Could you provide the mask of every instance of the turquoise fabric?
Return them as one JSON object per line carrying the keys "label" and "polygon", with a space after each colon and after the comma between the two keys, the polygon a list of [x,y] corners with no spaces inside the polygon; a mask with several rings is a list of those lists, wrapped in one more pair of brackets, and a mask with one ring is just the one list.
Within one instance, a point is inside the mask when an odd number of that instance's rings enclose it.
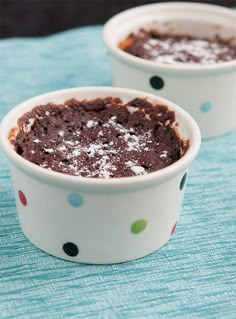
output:
{"label": "turquoise fabric", "polygon": [[[8,161],[0,149],[0,318],[93,318],[104,319],[143,318],[147,319],[158,318],[236,318],[236,242],[235,238],[236,196],[236,131],[227,135],[203,142],[200,152],[191,169],[180,221],[172,238],[162,249],[144,258],[123,264],[98,266],[78,264],[64,261],[48,255],[31,244],[22,234],[16,212],[14,197],[9,174]],[[111,71],[106,50],[102,40],[102,26],[96,26],[77,29],[42,38],[30,38],[8,39],[0,41],[0,120],[16,104],[28,98],[47,91],[78,86],[111,85]]]}

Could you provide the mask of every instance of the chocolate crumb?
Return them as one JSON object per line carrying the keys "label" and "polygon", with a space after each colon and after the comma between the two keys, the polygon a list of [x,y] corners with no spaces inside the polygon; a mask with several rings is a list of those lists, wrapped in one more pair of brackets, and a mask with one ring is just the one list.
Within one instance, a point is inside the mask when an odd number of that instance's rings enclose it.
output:
{"label": "chocolate crumb", "polygon": [[136,33],[131,33],[123,40],[119,44],[119,48],[128,53],[138,57],[160,63],[169,64],[183,63],[208,65],[213,64],[230,61],[236,59],[236,46],[230,43],[231,41],[222,40],[219,36],[211,40],[203,38],[199,38],[187,35],[182,35],[162,34],[155,30],[147,30],[141,29]]}
{"label": "chocolate crumb", "polygon": [[188,149],[188,141],[181,140],[175,128],[175,114],[163,105],[153,105],[145,99],[136,98],[125,104],[118,98],[107,97],[103,99],[86,100],[80,101],[73,99],[67,101],[63,104],[55,104],[51,103],[34,107],[31,111],[24,114],[18,121],[18,131],[14,127],[8,137],[17,153],[27,160],[43,168],[67,174],[77,176],[96,178],[112,178],[142,175],[159,170],[172,164],[182,157]]}

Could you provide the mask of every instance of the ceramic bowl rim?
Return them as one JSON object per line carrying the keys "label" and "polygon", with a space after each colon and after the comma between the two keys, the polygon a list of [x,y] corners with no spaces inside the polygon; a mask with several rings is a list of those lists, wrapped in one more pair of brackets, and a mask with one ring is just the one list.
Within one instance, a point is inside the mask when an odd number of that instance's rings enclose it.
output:
{"label": "ceramic bowl rim", "polygon": [[151,9],[152,7],[154,11],[163,8],[168,8],[172,9],[177,8],[197,10],[198,9],[202,9],[206,10],[210,13],[218,13],[224,15],[225,17],[230,16],[236,19],[236,10],[230,9],[215,5],[209,4],[197,3],[175,2],[166,2],[164,3],[160,3],[150,4],[139,6],[129,9],[117,14],[108,20],[104,26],[103,31],[103,39],[110,53],[118,59],[127,64],[132,65],[136,68],[153,71],[158,70],[159,72],[177,74],[190,74],[199,75],[219,72],[232,71],[236,68],[236,59],[230,61],[217,63],[213,65],[170,64],[170,65],[147,60],[134,56],[123,51],[117,47],[117,43],[113,45],[114,30],[121,19],[128,18],[135,13],[143,12],[144,15],[146,11]]}
{"label": "ceramic bowl rim", "polygon": [[[136,188],[143,187],[167,180],[173,176],[185,170],[191,163],[196,156],[200,148],[201,138],[200,130],[194,119],[183,109],[175,104],[167,100],[145,92],[122,88],[106,87],[81,87],[79,88],[73,88],[49,92],[41,95],[36,96],[19,104],[10,111],[3,119],[0,126],[0,141],[3,149],[10,161],[12,163],[21,170],[30,175],[44,182],[57,185],[63,187],[78,188],[82,188],[101,191],[106,190]],[[99,98],[99,94],[107,94],[107,96],[126,94],[132,96],[145,97],[162,102],[178,114],[183,117],[192,135],[189,148],[185,155],[175,163],[167,167],[157,171],[140,176],[124,177],[120,178],[108,179],[81,177],[72,176],[45,169],[34,164],[18,155],[12,146],[8,138],[10,127],[8,130],[9,122],[14,118],[15,123],[17,122],[16,113],[27,107],[27,105],[31,105],[35,100],[48,98],[48,102],[50,102],[52,98],[59,95],[68,94],[72,97],[76,92],[89,95],[89,92],[95,92]],[[24,110],[20,116],[27,112]]]}

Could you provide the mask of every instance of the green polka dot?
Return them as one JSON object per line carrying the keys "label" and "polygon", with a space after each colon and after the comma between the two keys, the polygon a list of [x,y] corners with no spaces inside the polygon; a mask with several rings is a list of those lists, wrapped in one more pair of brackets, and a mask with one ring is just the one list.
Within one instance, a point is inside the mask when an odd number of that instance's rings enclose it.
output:
{"label": "green polka dot", "polygon": [[145,230],[145,229],[147,225],[147,221],[144,219],[140,219],[136,221],[132,224],[131,228],[131,232],[134,234],[137,234]]}

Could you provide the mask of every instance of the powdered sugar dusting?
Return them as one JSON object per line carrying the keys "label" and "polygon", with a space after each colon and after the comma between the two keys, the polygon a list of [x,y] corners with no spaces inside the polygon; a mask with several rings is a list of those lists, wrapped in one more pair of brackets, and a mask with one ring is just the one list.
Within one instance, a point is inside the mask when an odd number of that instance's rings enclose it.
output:
{"label": "powdered sugar dusting", "polygon": [[123,50],[133,55],[160,63],[171,64],[181,63],[210,65],[217,63],[230,61],[236,59],[236,46],[231,44],[216,37],[215,39],[211,40],[184,35],[159,34],[153,30],[145,30],[141,29],[135,34],[131,34],[128,36],[127,47]]}
{"label": "powdered sugar dusting", "polygon": [[[16,149],[22,155],[22,141],[26,141],[26,147],[25,158],[44,168],[80,177],[93,177],[106,179],[116,177],[143,175],[166,166],[177,160],[171,151],[171,147],[165,144],[165,140],[169,143],[170,139],[165,139],[165,134],[169,134],[169,129],[165,130],[174,122],[173,112],[169,112],[163,105],[154,107],[145,99],[134,99],[124,106],[118,98],[112,105],[111,98],[93,100],[87,104],[83,102],[84,109],[80,106],[77,113],[75,105],[81,103],[74,100],[66,106],[63,113],[60,106],[38,106],[34,114],[30,113],[22,124],[22,133],[17,140]],[[171,132],[171,143],[176,143],[172,149],[178,152],[178,141]],[[31,125],[32,130],[25,132],[25,125]],[[103,107],[105,102],[109,106]],[[158,114],[158,122],[156,119]]]}
{"label": "powdered sugar dusting", "polygon": [[95,167],[99,167],[95,171],[91,176],[96,175],[94,176],[98,175],[98,177],[103,178],[110,178],[112,174],[112,171],[116,170],[116,168],[110,161],[109,157],[106,155],[105,155],[98,161],[94,164]]}
{"label": "powdered sugar dusting", "polygon": [[89,120],[86,124],[87,129],[88,128],[92,128],[97,126],[96,125],[99,123],[93,120]]}
{"label": "powdered sugar dusting", "polygon": [[50,148],[44,148],[44,151],[48,153],[53,153],[54,150],[52,148],[48,149]]}
{"label": "powdered sugar dusting", "polygon": [[138,112],[138,108],[137,107],[129,106],[127,108],[130,114],[132,114],[136,112],[137,110]]}
{"label": "powdered sugar dusting", "polygon": [[211,42],[207,40],[179,38],[177,42],[173,41],[173,38],[167,38],[162,40],[156,39],[148,39],[143,47],[149,51],[151,59],[157,62],[166,64],[181,63],[215,64],[216,63],[233,60],[229,48],[217,42]]}
{"label": "powdered sugar dusting", "polygon": [[136,175],[140,175],[147,174],[147,173],[143,167],[141,166],[132,166],[131,169],[135,174]]}
{"label": "powdered sugar dusting", "polygon": [[167,158],[167,156],[168,152],[165,150],[160,154],[160,158]]}
{"label": "powdered sugar dusting", "polygon": [[[60,162],[60,167],[64,170],[68,169],[67,160],[76,159],[68,166],[75,176],[80,176],[86,173],[86,176],[91,177],[97,176],[103,178],[108,178],[112,177],[114,171],[117,169],[113,162],[113,156],[119,154],[119,144],[121,143],[125,150],[129,152],[138,152],[149,151],[147,144],[152,143],[152,138],[151,131],[144,132],[142,135],[136,135],[133,128],[127,128],[117,122],[117,116],[112,116],[103,126],[103,128],[99,131],[95,142],[85,146],[81,143],[79,139],[75,140],[68,140],[59,130],[58,135],[64,137],[62,144],[57,145],[55,151],[63,154],[67,154],[65,161]],[[94,170],[91,173],[83,169],[78,169],[77,161],[79,157],[91,159],[97,158],[93,165]],[[117,133],[117,139],[112,140],[105,144],[103,138],[104,134],[104,130],[114,129]],[[131,166],[127,165],[135,175],[141,175],[146,174],[146,170],[135,162],[131,162]],[[86,122],[86,128],[90,130],[99,123],[92,120]],[[54,150],[44,148],[46,152],[51,152]],[[48,166],[45,163],[44,167]]]}
{"label": "powdered sugar dusting", "polygon": [[63,137],[65,133],[64,131],[60,131],[58,132],[58,136],[59,136]]}
{"label": "powdered sugar dusting", "polygon": [[133,160],[135,161],[129,161],[125,162],[126,167],[130,168],[132,172],[136,175],[143,175],[147,174],[147,172],[143,166],[137,165],[137,161]]}
{"label": "powdered sugar dusting", "polygon": [[23,128],[25,133],[29,133],[32,127],[35,122],[35,119],[31,118],[29,119],[28,120],[28,124],[25,124],[24,128]]}

